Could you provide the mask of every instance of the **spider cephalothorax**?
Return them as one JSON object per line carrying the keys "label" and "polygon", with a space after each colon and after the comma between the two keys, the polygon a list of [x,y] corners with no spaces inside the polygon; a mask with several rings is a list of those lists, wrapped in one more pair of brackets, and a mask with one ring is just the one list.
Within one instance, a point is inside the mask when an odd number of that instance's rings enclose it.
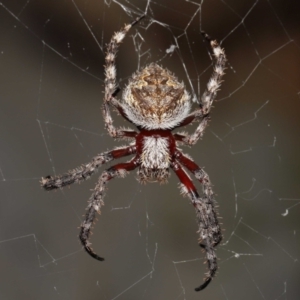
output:
{"label": "spider cephalothorax", "polygon": [[123,94],[123,105],[126,116],[135,124],[147,129],[169,129],[173,128],[181,122],[188,114],[190,110],[190,97],[183,83],[178,82],[177,78],[167,70],[156,64],[153,63],[133,75]]}
{"label": "spider cephalothorax", "polygon": [[169,176],[169,168],[173,158],[176,147],[175,139],[172,134],[168,131],[162,130],[141,130],[141,132],[137,135],[136,139],[136,143],[137,153],[140,158],[140,164],[138,172],[138,177],[139,181],[143,183],[156,181],[160,183],[166,183]]}
{"label": "spider cephalothorax", "polygon": [[[183,154],[177,144],[190,146],[195,144],[203,134],[208,123],[211,106],[221,83],[221,78],[224,73],[226,58],[222,48],[206,34],[202,33],[206,39],[210,42],[215,60],[214,70],[206,89],[196,109],[190,113],[190,96],[184,87],[171,72],[158,65],[153,63],[133,75],[123,93],[123,102],[116,100],[117,91],[115,60],[118,47],[131,27],[139,21],[142,16],[131,24],[127,25],[120,31],[114,34],[107,48],[105,71],[105,93],[103,107],[103,115],[106,128],[111,137],[116,138],[134,140],[129,146],[116,148],[98,155],[90,162],[59,176],[42,178],[41,183],[46,190],[57,189],[89,178],[103,164],[118,158],[134,155],[129,161],[117,164],[103,171],[89,201],[85,218],[81,225],[79,237],[82,244],[87,253],[98,260],[105,260],[93,251],[89,239],[94,220],[96,215],[104,204],[103,199],[108,181],[117,177],[124,177],[126,173],[137,168],[139,181],[145,183],[151,181],[162,183],[166,182],[172,169],[180,181],[181,193],[188,196],[195,209],[199,228],[199,244],[205,251],[209,271],[203,284],[195,290],[200,291],[206,287],[215,275],[217,270],[217,260],[214,248],[221,242],[222,236],[214,204],[214,196],[209,178],[206,172],[201,168],[187,155]],[[137,127],[137,131],[114,128],[110,112],[110,106],[119,111],[122,116]],[[190,135],[183,133],[172,133],[173,129],[184,126],[196,121],[200,122],[195,131]],[[203,193],[200,197],[195,186],[185,169],[192,173],[202,185]]]}

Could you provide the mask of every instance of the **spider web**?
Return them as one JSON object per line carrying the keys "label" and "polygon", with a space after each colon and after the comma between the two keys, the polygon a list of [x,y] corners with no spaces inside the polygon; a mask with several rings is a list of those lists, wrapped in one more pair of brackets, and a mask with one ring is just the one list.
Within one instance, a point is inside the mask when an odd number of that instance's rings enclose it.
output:
{"label": "spider web", "polygon": [[[66,0],[62,1],[0,0],[1,60],[0,163],[1,221],[0,251],[1,261],[0,299],[200,299],[299,299],[299,219],[300,207],[299,166],[300,103],[299,68],[300,59],[298,3],[291,1],[258,0],[254,1],[222,0],[200,1]],[[224,230],[224,241],[217,249],[220,271],[208,288],[198,294],[194,290],[201,282],[207,267],[203,263],[204,256],[197,245],[197,229],[194,211],[187,198],[181,198],[176,181],[174,174],[167,185],[139,185],[133,175],[110,182],[104,208],[94,229],[93,248],[106,259],[102,264],[93,260],[82,250],[77,238],[79,223],[98,175],[84,183],[62,191],[47,193],[40,189],[38,182],[41,176],[59,174],[88,161],[95,155],[121,144],[112,140],[105,131],[100,109],[103,95],[103,70],[105,46],[115,31],[146,11],[147,17],[132,29],[119,50],[117,63],[121,89],[134,71],[154,61],[171,70],[183,81],[194,98],[200,97],[212,71],[210,49],[199,33],[202,29],[220,41],[228,56],[227,73],[212,112],[212,120],[202,140],[192,148],[184,148],[209,174],[216,193]],[[115,125],[128,126],[124,120],[115,115]]]}

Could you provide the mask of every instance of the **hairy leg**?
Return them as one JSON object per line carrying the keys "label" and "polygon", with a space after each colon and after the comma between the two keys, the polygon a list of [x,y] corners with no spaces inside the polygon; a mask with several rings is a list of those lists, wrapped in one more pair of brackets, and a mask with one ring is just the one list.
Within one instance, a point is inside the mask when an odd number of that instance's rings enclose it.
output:
{"label": "hairy leg", "polygon": [[116,57],[118,48],[121,43],[132,26],[134,26],[138,21],[144,17],[143,15],[130,24],[125,25],[122,29],[114,34],[107,46],[107,50],[105,60],[105,89],[104,102],[102,111],[106,129],[107,129],[109,134],[113,137],[123,137],[123,131],[114,127],[113,122],[110,111],[109,106],[111,104],[117,108],[122,114],[122,105],[114,98],[119,90],[118,91],[116,80],[116,74],[117,76],[116,67]]}
{"label": "hairy leg", "polygon": [[62,175],[54,176],[55,177],[49,176],[43,177],[41,180],[41,186],[46,190],[51,190],[61,188],[70,184],[77,183],[90,177],[97,171],[100,166],[106,163],[115,159],[134,154],[137,152],[135,146],[130,146],[128,147],[120,148],[100,154],[94,157],[91,162],[80,166]]}
{"label": "hairy leg", "polygon": [[200,241],[199,245],[205,250],[208,267],[209,272],[207,273],[203,283],[198,287],[194,289],[197,291],[203,290],[211,281],[215,275],[218,268],[217,263],[217,259],[215,251],[215,244],[213,239],[213,235],[214,225],[211,218],[212,216],[212,207],[210,203],[206,197],[200,198],[196,189],[194,185],[191,180],[186,173],[182,168],[178,162],[173,162],[171,167],[174,171],[178,177],[181,183],[181,194],[188,195],[195,209],[198,222],[199,228],[198,232],[200,236]]}
{"label": "hairy leg", "polygon": [[214,192],[213,194],[212,186],[208,174],[201,168],[190,158],[184,155],[179,151],[177,150],[175,155],[177,160],[185,167],[191,172],[193,173],[197,180],[201,183],[203,188],[203,192],[205,196],[205,201],[209,207],[210,217],[209,215],[211,226],[212,226],[211,237],[215,247],[221,242],[222,238],[222,234],[218,219],[217,213],[215,207]]}
{"label": "hairy leg", "polygon": [[114,166],[103,172],[100,177],[92,195],[89,201],[85,218],[80,227],[80,231],[79,238],[84,248],[89,255],[98,260],[103,261],[104,259],[96,254],[92,249],[89,240],[90,233],[95,219],[96,213],[100,213],[100,209],[104,204],[103,199],[105,194],[106,186],[108,181],[116,177],[124,177],[128,171],[135,169],[138,165],[137,161],[138,160],[134,159],[127,163],[121,163]]}
{"label": "hairy leg", "polygon": [[197,143],[198,139],[202,137],[210,119],[209,115],[205,115],[201,120],[200,123],[197,127],[194,133],[190,135],[186,133],[185,134],[181,133],[174,134],[175,140],[183,143],[183,144],[191,146]]}
{"label": "hairy leg", "polygon": [[213,72],[210,78],[205,91],[201,98],[201,100],[199,103],[200,108],[197,109],[184,119],[178,127],[186,125],[200,118],[201,119],[200,123],[196,129],[195,132],[190,135],[186,135],[181,141],[188,145],[194,145],[199,139],[203,135],[204,131],[207,126],[209,119],[209,115],[212,105],[220,86],[222,81],[222,77],[225,73],[224,74],[226,60],[226,56],[224,50],[220,46],[216,40],[212,40],[211,37],[204,32],[202,33],[206,40],[210,43],[215,61],[213,68]]}

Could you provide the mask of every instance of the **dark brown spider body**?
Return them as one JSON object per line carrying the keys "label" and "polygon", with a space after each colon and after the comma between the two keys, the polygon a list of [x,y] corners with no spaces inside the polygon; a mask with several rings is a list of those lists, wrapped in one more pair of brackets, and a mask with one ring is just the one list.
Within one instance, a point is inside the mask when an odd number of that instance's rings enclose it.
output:
{"label": "dark brown spider body", "polygon": [[[116,100],[117,91],[115,59],[118,47],[131,27],[140,20],[143,16],[131,24],[127,25],[120,31],[115,33],[107,47],[105,71],[105,92],[102,110],[106,128],[111,137],[133,141],[129,146],[120,147],[100,154],[94,157],[92,161],[68,172],[60,176],[47,176],[41,179],[41,183],[45,190],[57,189],[86,179],[92,176],[100,166],[115,159],[133,155],[129,161],[119,163],[102,172],[91,197],[89,201],[84,220],[81,224],[79,238],[84,248],[90,256],[100,261],[105,260],[93,251],[89,239],[94,221],[102,206],[107,184],[112,179],[118,177],[124,177],[128,172],[138,168],[138,178],[140,182],[166,182],[170,174],[170,170],[174,171],[180,182],[181,193],[189,197],[195,210],[199,228],[199,244],[205,251],[209,271],[203,283],[195,291],[200,291],[206,287],[215,275],[217,270],[217,262],[215,247],[220,243],[222,236],[214,204],[214,196],[209,178],[206,172],[195,163],[189,156],[182,153],[178,146],[178,144],[192,146],[201,138],[208,123],[211,106],[221,83],[221,78],[224,72],[226,58],[223,49],[207,35],[203,33],[204,37],[209,41],[216,59],[212,76],[208,82],[206,91],[198,102],[198,108],[190,113],[191,103],[190,96],[185,87],[172,73],[158,65],[153,63],[133,75],[124,91],[122,101]],[[129,129],[115,128],[110,112],[111,106],[120,112],[122,116],[136,126],[138,132]],[[190,124],[196,121],[200,122],[193,134],[181,133],[172,133],[173,129]],[[186,170],[192,173],[201,184],[203,193],[200,197],[194,184],[188,175]]]}

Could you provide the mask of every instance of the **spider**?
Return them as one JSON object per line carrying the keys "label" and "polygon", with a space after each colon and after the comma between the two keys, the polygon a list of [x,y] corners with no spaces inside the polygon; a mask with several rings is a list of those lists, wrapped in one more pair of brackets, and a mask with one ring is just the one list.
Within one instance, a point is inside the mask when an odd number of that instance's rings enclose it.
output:
{"label": "spider", "polygon": [[[127,156],[134,155],[129,161],[117,164],[103,171],[89,200],[85,217],[80,227],[79,239],[87,253],[94,258],[100,261],[105,260],[93,251],[89,238],[96,215],[104,204],[103,200],[107,184],[112,178],[123,177],[130,171],[137,169],[138,180],[142,183],[153,181],[165,183],[170,175],[170,168],[174,171],[180,182],[181,193],[188,196],[195,209],[199,227],[199,245],[205,251],[208,270],[203,283],[194,290],[199,291],[203,289],[210,283],[217,271],[217,259],[214,248],[223,240],[216,210],[213,190],[207,173],[201,168],[187,155],[182,153],[177,146],[182,145],[192,146],[201,138],[208,124],[210,111],[217,92],[221,84],[221,79],[224,73],[226,58],[224,51],[215,40],[211,39],[206,33],[202,32],[206,40],[210,43],[215,61],[213,71],[204,93],[195,110],[191,112],[191,97],[184,86],[171,72],[155,63],[149,65],[133,74],[123,93],[122,101],[117,100],[116,96],[119,91],[116,81],[116,54],[119,46],[132,26],[139,22],[143,15],[114,34],[107,46],[105,70],[105,92],[102,110],[106,129],[112,138],[132,140],[132,143],[125,147],[119,147],[95,156],[90,162],[59,176],[48,176],[41,179],[41,185],[46,190],[58,189],[89,178],[95,173],[100,166],[115,159]],[[136,126],[137,131],[114,127],[110,111],[110,106],[114,109],[129,122]],[[175,129],[190,124],[195,121],[199,123],[194,133],[171,133]],[[184,169],[189,170],[202,185],[204,194],[200,197],[194,184]]]}

